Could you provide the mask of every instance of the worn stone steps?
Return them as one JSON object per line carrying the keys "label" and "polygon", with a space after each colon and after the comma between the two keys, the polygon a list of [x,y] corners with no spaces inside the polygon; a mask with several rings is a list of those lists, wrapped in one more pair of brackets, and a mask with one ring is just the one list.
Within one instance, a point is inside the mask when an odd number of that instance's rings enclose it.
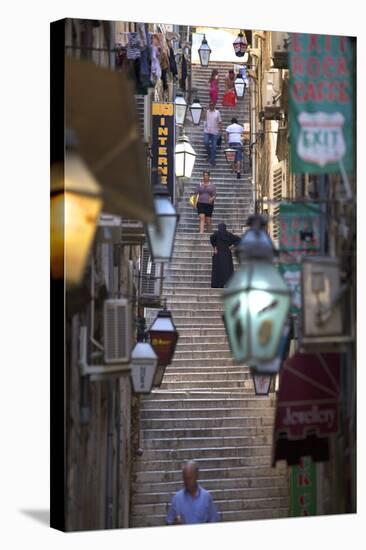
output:
{"label": "worn stone steps", "polygon": [[272,428],[269,426],[242,426],[230,428],[224,427],[201,428],[163,429],[165,430],[153,429],[144,429],[143,433],[146,446],[150,439],[169,440],[175,440],[183,438],[199,438],[222,437],[235,437],[260,435],[265,436],[272,436]]}
{"label": "worn stone steps", "polygon": [[188,410],[190,411],[201,408],[208,411],[212,409],[227,409],[231,410],[235,408],[242,408],[263,407],[265,402],[266,403],[274,404],[274,398],[265,396],[259,396],[240,398],[235,397],[235,398],[228,397],[224,399],[196,397],[190,395],[184,399],[179,399],[179,397],[184,397],[184,395],[177,392],[176,399],[165,398],[165,392],[159,392],[159,394],[152,396],[150,395],[148,399],[143,400],[141,411],[150,410],[151,412],[155,409],[162,411],[163,409],[167,410],[174,409],[175,411],[180,410]]}
{"label": "worn stone steps", "polygon": [[[220,509],[220,505],[224,506],[224,501],[228,501],[232,504],[223,508],[228,511],[235,501],[241,500],[250,501],[254,499],[259,499],[263,498],[263,492],[262,488],[234,488],[232,489],[209,489],[216,504],[218,509]],[[175,490],[171,491],[151,493],[136,493],[133,498],[133,503],[137,505],[149,505],[158,506],[160,503],[165,505],[170,502]],[[273,487],[267,486],[266,489],[267,499],[285,497],[289,488],[286,487]],[[207,484],[205,484],[205,488],[207,488]]]}
{"label": "worn stone steps", "polygon": [[[186,182],[177,207],[180,216],[172,259],[164,273],[163,292],[180,335],[173,362],[166,369],[161,387],[141,399],[140,418],[140,446],[143,450],[143,455],[134,457],[132,486],[131,526],[164,525],[167,505],[175,491],[182,487],[181,461],[189,458],[197,460],[200,467],[199,479],[203,486],[211,491],[223,521],[228,521],[282,517],[288,516],[287,465],[279,462],[275,468],[271,467],[275,396],[255,397],[249,367],[235,364],[230,351],[222,318],[223,310],[222,289],[210,289],[212,252],[208,232],[200,236],[197,212],[189,206],[188,199],[202,177],[202,171],[209,169],[218,194],[212,219],[213,229],[223,220],[230,231],[241,236],[246,229],[245,224],[248,214],[254,210],[252,180],[246,147],[241,169],[241,179],[231,172],[224,155],[225,144],[217,151],[216,166],[212,168],[207,161],[203,140],[203,123],[197,128],[187,120],[185,130],[197,155],[192,178]],[[214,66],[218,67],[220,75],[224,76],[233,63],[212,63],[207,70],[195,65],[193,72],[193,83],[202,106],[208,103],[208,79]],[[219,106],[225,129],[233,115],[241,122],[249,120],[249,93],[243,101],[239,101],[234,109]],[[239,267],[233,254],[234,270]],[[220,93],[224,91],[222,79]]]}
{"label": "worn stone steps", "polygon": [[261,406],[263,407],[239,407],[235,408],[219,407],[214,409],[197,407],[197,408],[186,409],[182,408],[174,408],[155,409],[145,408],[140,411],[140,416],[141,420],[148,419],[162,419],[166,418],[173,419],[183,419],[187,422],[189,422],[193,419],[215,418],[220,419],[227,417],[241,417],[259,415],[262,417],[267,416],[273,416],[273,411],[268,407]]}

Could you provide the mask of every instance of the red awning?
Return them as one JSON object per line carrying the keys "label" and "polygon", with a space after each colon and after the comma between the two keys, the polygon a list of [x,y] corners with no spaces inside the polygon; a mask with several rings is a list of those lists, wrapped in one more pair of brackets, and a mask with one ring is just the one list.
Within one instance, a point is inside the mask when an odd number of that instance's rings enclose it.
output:
{"label": "red awning", "polygon": [[312,456],[314,460],[328,460],[328,436],[338,434],[339,424],[340,367],[340,354],[335,353],[313,354],[298,354],[286,361],[280,373],[279,389],[275,419],[273,465],[279,459],[286,459],[289,464],[297,464],[302,456]]}

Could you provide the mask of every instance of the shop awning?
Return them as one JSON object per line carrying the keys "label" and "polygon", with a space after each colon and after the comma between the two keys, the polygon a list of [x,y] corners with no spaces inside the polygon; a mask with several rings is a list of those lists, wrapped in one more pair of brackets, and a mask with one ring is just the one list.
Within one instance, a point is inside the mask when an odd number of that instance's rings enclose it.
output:
{"label": "shop awning", "polygon": [[147,171],[146,158],[138,133],[137,117],[132,85],[123,74],[96,65],[89,61],[67,58],[65,64],[65,127],[72,129],[78,141],[78,151],[83,158],[103,189],[103,211],[108,213],[152,223],[155,217],[152,193]]}
{"label": "shop awning", "polygon": [[301,456],[311,456],[314,461],[328,460],[329,456],[328,447],[328,437],[338,433],[339,423],[340,371],[340,355],[336,353],[310,354],[298,354],[286,361],[280,373],[279,386],[274,430],[273,451],[273,465],[279,460],[284,459],[291,465],[299,463]]}

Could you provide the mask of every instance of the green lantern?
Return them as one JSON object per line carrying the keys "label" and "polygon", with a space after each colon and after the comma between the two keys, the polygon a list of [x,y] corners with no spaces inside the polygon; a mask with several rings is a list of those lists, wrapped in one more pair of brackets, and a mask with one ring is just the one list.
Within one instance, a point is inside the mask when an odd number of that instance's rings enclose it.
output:
{"label": "green lantern", "polygon": [[270,361],[276,357],[282,335],[284,323],[286,322],[290,306],[291,292],[278,270],[272,263],[274,248],[271,240],[263,228],[266,223],[261,216],[253,215],[247,222],[252,226],[245,234],[237,248],[240,264],[239,270],[232,276],[224,290],[224,314],[225,324],[230,346],[236,362],[248,362],[252,363]]}

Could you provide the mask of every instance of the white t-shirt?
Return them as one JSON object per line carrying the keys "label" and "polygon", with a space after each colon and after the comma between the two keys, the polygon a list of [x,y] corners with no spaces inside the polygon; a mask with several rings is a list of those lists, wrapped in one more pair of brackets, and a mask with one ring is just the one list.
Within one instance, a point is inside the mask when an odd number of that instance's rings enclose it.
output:
{"label": "white t-shirt", "polygon": [[206,133],[215,134],[215,135],[219,134],[220,129],[221,117],[220,112],[217,110],[211,111],[208,109],[206,113],[206,122],[204,130]]}
{"label": "white t-shirt", "polygon": [[229,140],[229,143],[241,143],[240,135],[244,132],[244,128],[240,125],[236,123],[233,123],[226,128],[226,132],[230,135],[228,136]]}

